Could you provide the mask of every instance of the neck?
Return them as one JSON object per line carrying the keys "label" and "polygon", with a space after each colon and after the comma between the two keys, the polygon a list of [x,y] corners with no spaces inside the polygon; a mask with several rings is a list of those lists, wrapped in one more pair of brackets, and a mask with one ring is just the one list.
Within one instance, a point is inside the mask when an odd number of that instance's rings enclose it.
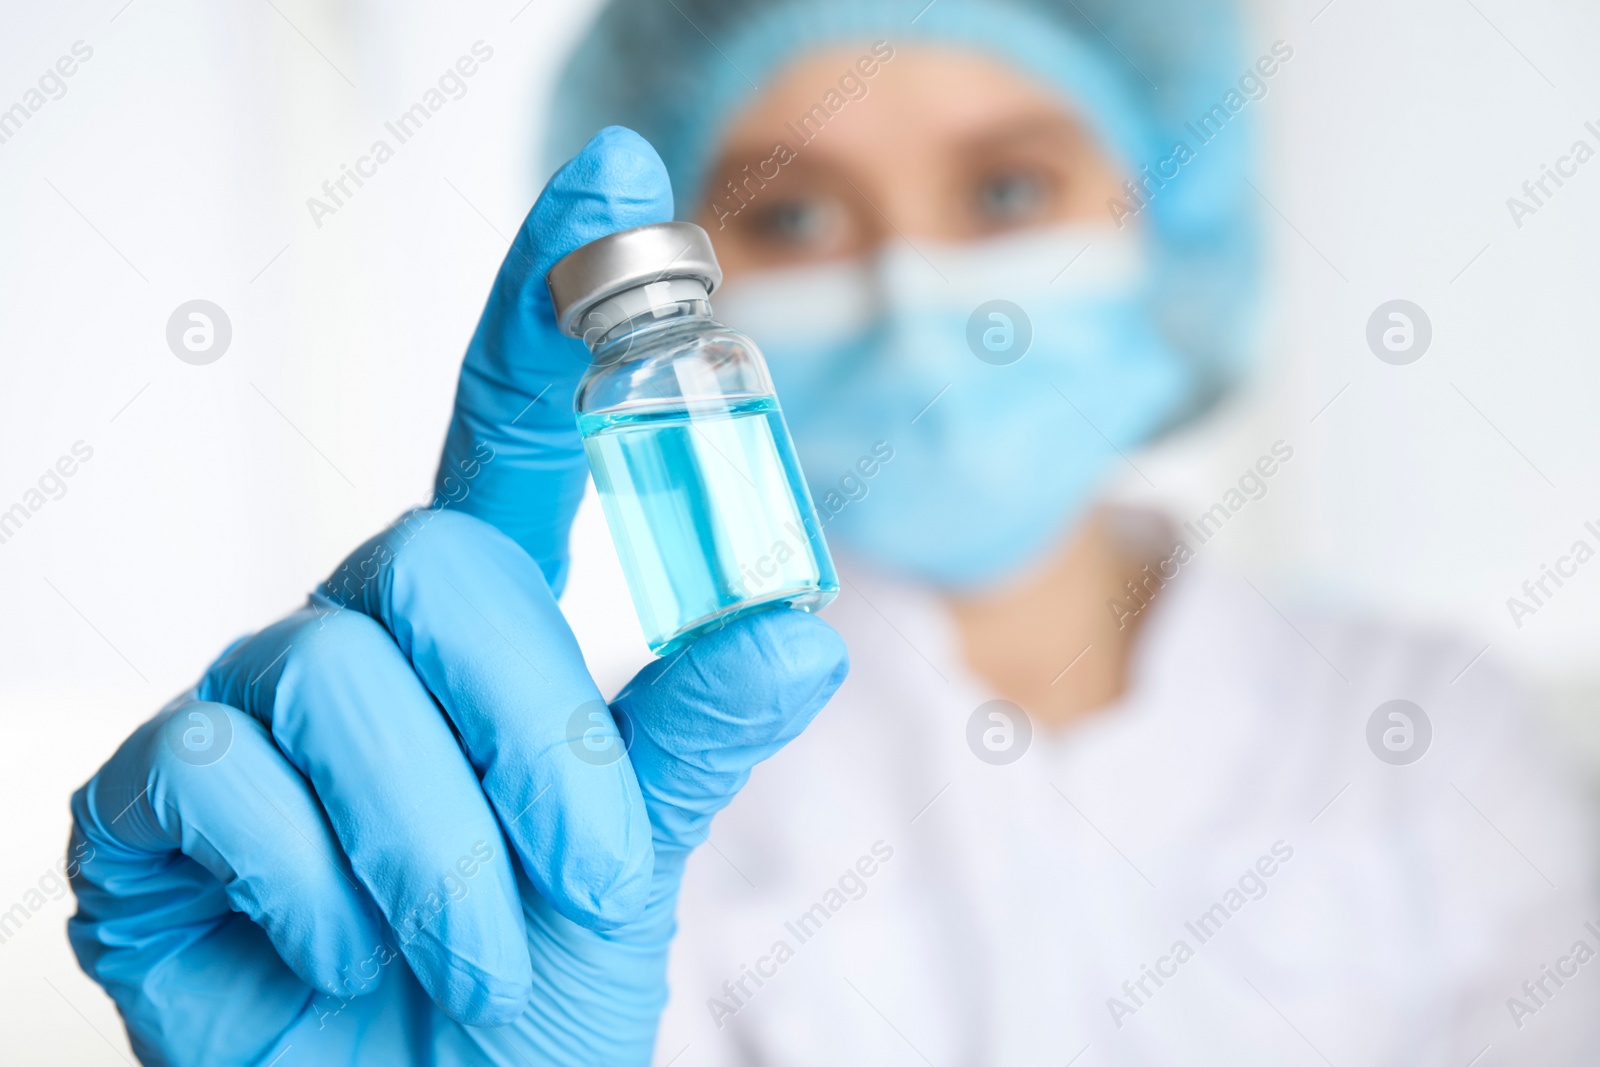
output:
{"label": "neck", "polygon": [[1149,550],[1153,537],[1127,537],[1110,513],[1094,513],[1056,555],[1025,577],[1000,588],[949,597],[968,665],[999,692],[1046,726],[1062,726],[1117,701],[1126,691],[1133,647],[1148,612],[1119,619],[1108,607],[1108,600],[1126,601],[1125,582],[1138,579],[1141,569],[1158,557]]}

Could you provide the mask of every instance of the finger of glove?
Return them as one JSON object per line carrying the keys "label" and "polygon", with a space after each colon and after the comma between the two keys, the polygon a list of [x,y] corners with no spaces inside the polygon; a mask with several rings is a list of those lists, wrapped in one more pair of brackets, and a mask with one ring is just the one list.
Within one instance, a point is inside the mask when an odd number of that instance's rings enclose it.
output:
{"label": "finger of glove", "polygon": [[630,756],[651,818],[659,866],[665,853],[686,851],[704,841],[711,817],[734,797],[756,764],[774,754],[802,731],[842,682],[849,668],[845,644],[833,629],[811,613],[780,609],[748,616],[697,640],[675,659],[657,661],[643,669],[614,701],[613,709],[628,720],[633,734]]}
{"label": "finger of glove", "polygon": [[584,490],[587,468],[572,409],[576,384],[588,364],[584,343],[558,332],[544,275],[557,261],[580,246],[617,231],[673,218],[672,190],[663,163],[643,137],[621,126],[602,130],[550,179],[516,236],[501,267],[462,365],[454,412],[436,482],[436,497],[491,523],[511,537],[538,562],[558,596],[565,579],[568,531]]}
{"label": "finger of glove", "polygon": [[650,828],[639,789],[616,728],[539,567],[514,541],[486,522],[445,508],[414,511],[357,551],[319,591],[327,606],[343,604],[379,620],[452,721],[512,846],[534,886],[567,918],[593,929],[610,929],[636,918],[648,898],[653,859]]}
{"label": "finger of glove", "polygon": [[[264,930],[277,956],[306,984],[333,995],[352,993],[344,968],[369,956],[384,937],[382,922],[351,868],[309,785],[288,762],[259,723],[242,712],[220,704],[185,699],[140,727],[72,800],[78,913],[71,923],[72,941],[88,972],[124,1001],[176,1002],[159,983],[187,986],[186,951],[213,936],[234,911],[242,912]],[[270,964],[241,959],[234,993],[272,986],[287,997]],[[229,996],[229,985],[218,978],[217,996]]]}
{"label": "finger of glove", "polygon": [[240,644],[208,671],[199,688],[202,697],[239,707],[267,726],[276,744],[311,785],[357,878],[389,922],[392,948],[403,954],[425,990],[450,1017],[474,1025],[502,1025],[521,1012],[531,990],[531,965],[511,861],[494,814],[444,715],[389,634],[377,621],[357,612],[322,612],[307,607]]}

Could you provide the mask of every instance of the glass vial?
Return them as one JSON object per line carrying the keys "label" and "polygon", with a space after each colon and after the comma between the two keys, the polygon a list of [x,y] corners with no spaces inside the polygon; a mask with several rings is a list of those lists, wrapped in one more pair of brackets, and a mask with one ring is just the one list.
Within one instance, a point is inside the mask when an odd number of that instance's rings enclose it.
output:
{"label": "glass vial", "polygon": [[838,593],[838,580],[762,355],[750,339],[712,319],[709,296],[722,279],[707,233],[691,223],[671,222],[628,229],[584,245],[555,264],[546,276],[561,331],[585,339],[592,362],[574,396],[577,421],[599,496],[648,644],[657,655],[669,655],[705,632],[755,610],[784,605],[815,612]]}

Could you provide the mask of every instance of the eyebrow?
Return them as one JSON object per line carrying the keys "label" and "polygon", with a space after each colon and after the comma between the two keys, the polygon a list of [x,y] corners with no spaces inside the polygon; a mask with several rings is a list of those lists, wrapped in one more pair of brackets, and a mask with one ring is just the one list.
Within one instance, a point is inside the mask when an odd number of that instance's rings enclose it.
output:
{"label": "eyebrow", "polygon": [[[757,171],[757,165],[770,157],[771,151],[749,146],[733,146],[731,151],[717,158],[707,170],[706,179],[715,197],[718,183],[723,180],[732,180],[737,184],[740,180],[745,166]],[[797,152],[788,164],[783,165],[778,176],[765,179],[769,184],[776,183],[781,186],[785,177],[803,181],[817,176],[832,177],[833,169],[817,157],[816,153]]]}
{"label": "eyebrow", "polygon": [[[949,147],[960,157],[982,158],[983,154],[1010,149],[1042,146],[1060,148],[1086,153],[1098,149],[1097,139],[1087,132],[1081,120],[1061,109],[1042,104],[998,127],[988,126],[954,134]],[[771,155],[772,146],[750,139],[729,145],[713,161],[706,174],[711,197],[715,197],[718,184],[727,178],[737,181],[745,166],[753,168]],[[831,175],[831,169],[816,158],[816,152],[798,151],[792,161],[783,167],[782,174],[802,180],[818,174]]]}
{"label": "eyebrow", "polygon": [[1008,123],[998,129],[986,128],[959,140],[963,151],[1040,143],[1052,143],[1091,151],[1095,146],[1095,138],[1086,130],[1081,122],[1070,115],[1054,111],[1040,111]]}

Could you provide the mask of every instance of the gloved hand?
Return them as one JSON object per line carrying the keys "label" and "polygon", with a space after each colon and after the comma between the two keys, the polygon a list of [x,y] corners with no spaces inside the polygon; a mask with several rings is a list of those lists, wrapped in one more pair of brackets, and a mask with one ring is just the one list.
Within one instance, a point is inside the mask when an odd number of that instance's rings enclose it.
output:
{"label": "gloved hand", "polygon": [[137,1054],[149,1064],[615,1064],[647,1062],[665,993],[665,965],[683,862],[753,767],[798,733],[842,681],[846,659],[838,635],[812,615],[778,610],[741,620],[642,670],[607,710],[555,601],[564,576],[567,534],[587,473],[570,403],[586,352],[555,329],[543,274],[563,254],[610,231],[671,218],[671,191],[658,157],[637,134],[611,127],[553,177],[513,242],[468,351],[432,508],[412,512],[355,552],[299,611],[229,649],[197,686],[137,730],[72,800],[78,910],[68,931],[81,965],[116,999]]}

